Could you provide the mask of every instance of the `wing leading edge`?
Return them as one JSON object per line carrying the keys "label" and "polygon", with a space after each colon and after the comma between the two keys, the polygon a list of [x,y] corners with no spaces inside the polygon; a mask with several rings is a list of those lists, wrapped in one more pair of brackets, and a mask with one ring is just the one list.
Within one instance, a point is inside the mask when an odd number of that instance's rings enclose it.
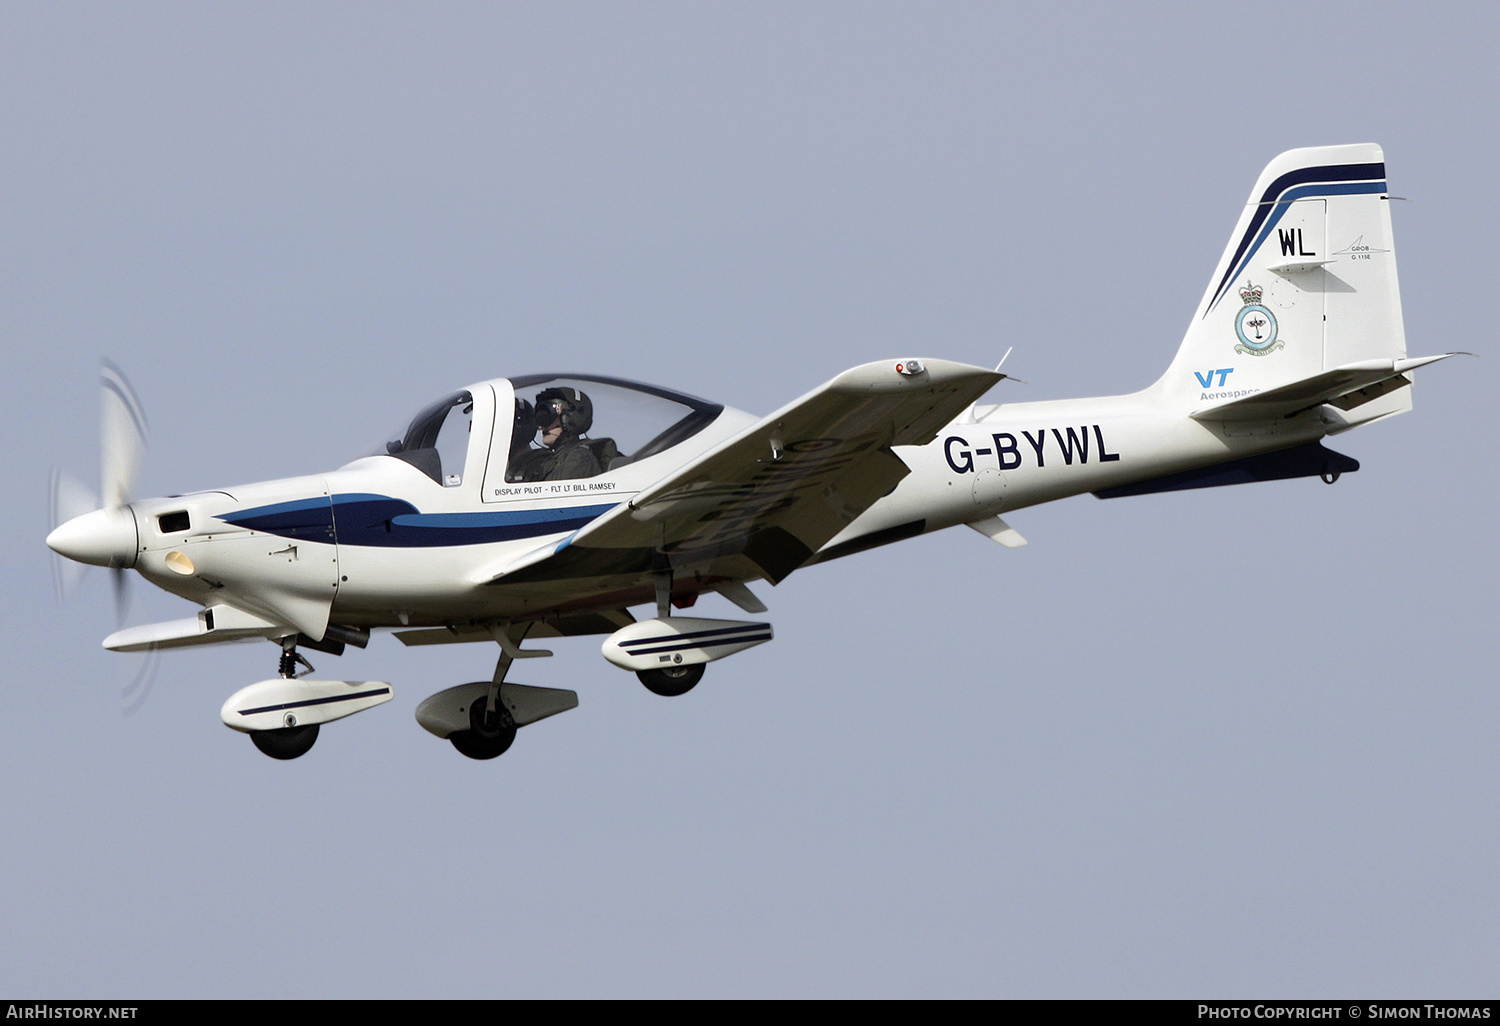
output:
{"label": "wing leading edge", "polygon": [[690,566],[733,578],[759,574],[776,584],[809,560],[817,550],[911,472],[891,447],[925,444],[1005,375],[983,368],[953,362],[908,360],[873,363],[850,369],[658,481],[559,544],[534,551],[488,577],[491,582],[519,583],[577,576],[647,573]]}

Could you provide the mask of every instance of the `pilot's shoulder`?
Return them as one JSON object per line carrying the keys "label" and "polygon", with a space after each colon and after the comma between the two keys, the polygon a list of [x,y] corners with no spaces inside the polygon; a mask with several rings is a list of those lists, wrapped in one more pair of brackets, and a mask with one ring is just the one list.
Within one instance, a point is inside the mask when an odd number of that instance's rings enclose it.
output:
{"label": "pilot's shoulder", "polygon": [[576,442],[563,451],[557,454],[557,464],[553,475],[559,478],[587,477],[598,474],[601,468],[598,460],[589,446],[581,442]]}

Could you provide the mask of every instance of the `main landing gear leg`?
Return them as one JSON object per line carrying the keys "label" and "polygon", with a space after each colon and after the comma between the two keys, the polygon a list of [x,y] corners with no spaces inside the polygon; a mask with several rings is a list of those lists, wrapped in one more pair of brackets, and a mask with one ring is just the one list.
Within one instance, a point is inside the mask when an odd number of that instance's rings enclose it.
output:
{"label": "main landing gear leg", "polygon": [[[258,750],[270,757],[281,760],[295,759],[309,751],[318,738],[319,725],[315,723],[303,726],[297,725],[295,714],[287,713],[287,726],[275,729],[250,732],[250,738]],[[279,676],[288,679],[296,677],[296,666],[300,663],[309,672],[313,671],[311,664],[296,652],[296,635],[282,639],[282,652],[279,663]]]}
{"label": "main landing gear leg", "polygon": [[671,615],[671,598],[673,582],[673,575],[669,566],[666,570],[658,573],[655,580],[655,594],[658,619],[665,619]]}
{"label": "main landing gear leg", "polygon": [[[470,707],[470,729],[451,733],[449,739],[457,750],[467,757],[479,760],[493,759],[504,753],[513,743],[518,728],[509,710],[501,700],[501,685],[513,661],[513,656],[502,647],[487,695],[483,700],[475,700]],[[519,628],[520,636],[511,639],[517,646],[529,628],[529,624]]]}

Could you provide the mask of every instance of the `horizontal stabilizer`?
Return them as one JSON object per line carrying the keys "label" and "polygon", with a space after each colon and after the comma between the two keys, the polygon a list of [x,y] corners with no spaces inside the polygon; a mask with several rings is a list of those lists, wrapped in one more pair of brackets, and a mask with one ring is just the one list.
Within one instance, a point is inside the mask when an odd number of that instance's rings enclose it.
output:
{"label": "horizontal stabilizer", "polygon": [[1288,417],[1328,402],[1347,411],[1411,383],[1407,373],[1417,368],[1458,354],[1448,353],[1436,356],[1408,359],[1378,359],[1347,364],[1271,389],[1257,392],[1191,413],[1194,419],[1202,421],[1244,421]]}
{"label": "horizontal stabilizer", "polygon": [[1122,486],[1100,490],[1093,493],[1098,498],[1115,498],[1172,491],[1318,476],[1330,482],[1342,474],[1356,472],[1360,466],[1357,460],[1326,448],[1318,442],[1295,448],[1253,456],[1207,467],[1168,475]]}

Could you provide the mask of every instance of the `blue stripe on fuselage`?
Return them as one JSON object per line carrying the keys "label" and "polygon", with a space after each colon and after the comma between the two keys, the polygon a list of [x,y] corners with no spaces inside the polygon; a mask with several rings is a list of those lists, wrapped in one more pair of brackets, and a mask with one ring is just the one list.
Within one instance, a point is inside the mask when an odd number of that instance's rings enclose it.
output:
{"label": "blue stripe on fuselage", "polygon": [[481,544],[528,538],[576,530],[614,507],[614,503],[562,508],[452,513],[422,513],[409,502],[384,495],[355,493],[262,506],[227,515],[220,518],[241,528],[290,537],[307,538],[320,528],[329,535],[315,540],[333,541],[335,528],[339,545],[414,548]]}
{"label": "blue stripe on fuselage", "polygon": [[225,514],[218,519],[243,528],[295,539],[328,543],[334,543],[334,522],[329,497],[325,495],[313,498],[280,503]]}

